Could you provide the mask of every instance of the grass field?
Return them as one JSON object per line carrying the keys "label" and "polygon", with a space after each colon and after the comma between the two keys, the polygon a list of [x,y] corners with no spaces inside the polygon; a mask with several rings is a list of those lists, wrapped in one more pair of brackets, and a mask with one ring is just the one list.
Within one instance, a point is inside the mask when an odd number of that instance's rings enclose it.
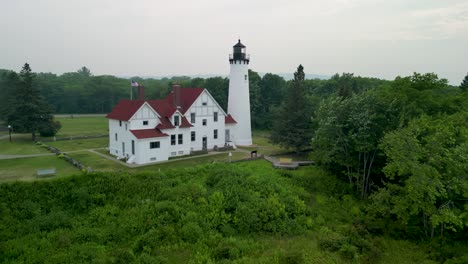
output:
{"label": "grass field", "polygon": [[71,140],[67,140],[52,142],[46,142],[46,144],[55,147],[59,149],[63,152],[81,150],[100,148],[103,148],[108,147],[109,139],[108,137],[104,137],[102,138],[93,138],[87,139]]}
{"label": "grass field", "polygon": [[26,140],[23,134],[22,136],[16,135],[10,143],[8,138],[0,139],[0,154],[9,155],[23,155],[36,154],[47,153],[47,150],[36,145],[31,140],[29,134]]}
{"label": "grass field", "polygon": [[54,155],[50,156],[44,156],[27,158],[15,159],[10,159],[0,160],[0,182],[13,181],[17,180],[26,181],[36,180],[37,179],[35,175],[37,170],[41,169],[56,168],[56,176],[41,179],[45,179],[61,177],[77,173],[80,173],[80,171],[66,161],[59,159]]}
{"label": "grass field", "polygon": [[73,118],[67,117],[58,117],[54,119],[58,121],[63,125],[61,129],[56,136],[59,137],[81,136],[90,135],[101,135],[108,134],[108,122],[107,118],[103,117],[77,117]]}
{"label": "grass field", "polygon": [[261,154],[269,156],[269,155],[273,155],[285,152],[286,150],[277,145],[270,143],[268,138],[269,136],[269,132],[267,131],[253,131],[252,134],[252,138],[253,144],[256,146],[248,147],[240,147],[241,149],[250,150],[248,151],[257,150],[259,155],[260,154]]}
{"label": "grass field", "polygon": [[[228,153],[222,153],[214,155],[198,157],[194,158],[177,160],[151,165],[134,168],[130,168],[112,160],[107,159],[94,153],[87,151],[81,151],[79,152],[75,152],[68,154],[70,156],[79,161],[86,166],[92,168],[96,171],[113,171],[120,170],[130,172],[138,172],[171,169],[185,167],[191,167],[205,163],[228,162]],[[237,152],[233,152],[233,161],[249,157],[247,153]],[[99,150],[99,152],[107,154],[105,150]]]}

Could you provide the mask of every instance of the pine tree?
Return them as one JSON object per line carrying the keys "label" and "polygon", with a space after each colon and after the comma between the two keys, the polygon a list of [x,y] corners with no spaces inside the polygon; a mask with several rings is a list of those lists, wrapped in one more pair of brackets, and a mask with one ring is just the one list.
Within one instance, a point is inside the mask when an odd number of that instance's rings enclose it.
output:
{"label": "pine tree", "polygon": [[271,141],[289,149],[294,149],[297,153],[309,145],[311,138],[311,116],[309,104],[306,94],[306,89],[304,79],[305,76],[302,65],[299,66],[294,74],[294,79],[291,83],[286,93],[286,97],[279,111],[278,117],[273,124],[273,129],[271,135]]}
{"label": "pine tree", "polygon": [[463,91],[468,91],[468,72],[461,84],[460,87],[462,90]]}
{"label": "pine tree", "polygon": [[50,105],[46,103],[42,96],[40,94],[38,89],[33,86],[33,82],[35,75],[32,71],[28,63],[25,63],[19,75],[20,79],[15,91],[14,103],[9,111],[7,118],[8,124],[12,125],[14,131],[22,133],[31,133],[33,142],[36,138],[36,132],[54,125],[53,118]]}

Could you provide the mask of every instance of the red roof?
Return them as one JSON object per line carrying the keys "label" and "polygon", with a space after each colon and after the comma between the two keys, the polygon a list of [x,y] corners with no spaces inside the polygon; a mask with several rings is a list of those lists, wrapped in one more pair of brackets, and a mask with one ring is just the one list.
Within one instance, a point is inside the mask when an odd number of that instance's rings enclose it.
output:
{"label": "red roof", "polygon": [[170,129],[175,128],[170,121],[168,117],[161,117],[160,122],[162,122],[155,127],[158,129]]}
{"label": "red roof", "polygon": [[143,129],[139,130],[130,130],[130,131],[136,138],[141,139],[152,138],[159,137],[163,137],[168,136],[167,134],[163,133],[158,129]]}
{"label": "red roof", "polygon": [[[164,99],[156,100],[148,100],[148,102],[151,106],[154,109],[162,116],[171,117],[177,109],[174,98],[174,93],[173,91],[167,95]],[[180,106],[179,110],[182,114],[186,112],[190,106],[191,106],[204,90],[204,88],[176,88],[179,89],[180,95],[179,102]]]}
{"label": "red roof", "polygon": [[143,105],[144,101],[140,100],[127,100],[125,99],[120,101],[106,117],[110,119],[114,119],[124,121],[128,121],[141,106]]}
{"label": "red roof", "polygon": [[181,125],[178,127],[182,128],[186,128],[193,127],[193,124],[192,126],[184,115],[182,118],[182,120]]}
{"label": "red roof", "polygon": [[229,113],[226,117],[225,115],[225,124],[235,124],[237,123]]}
{"label": "red roof", "polygon": [[[143,104],[146,101],[140,100],[130,100],[124,99],[119,102],[107,116],[107,118],[111,119],[115,119],[124,121],[128,121],[134,114]],[[171,117],[177,109],[174,100],[174,92],[172,92],[166,96],[166,98],[158,100],[147,100],[151,107],[159,114],[164,117]],[[204,88],[178,88],[180,92],[180,96],[179,101],[180,107],[179,111],[184,114],[188,109],[194,102],[204,90]]]}

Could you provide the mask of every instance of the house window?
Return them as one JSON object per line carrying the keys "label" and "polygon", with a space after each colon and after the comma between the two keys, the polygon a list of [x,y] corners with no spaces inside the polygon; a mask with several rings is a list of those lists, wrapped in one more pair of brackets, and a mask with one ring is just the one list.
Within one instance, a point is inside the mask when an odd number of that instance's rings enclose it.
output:
{"label": "house window", "polygon": [[115,141],[118,141],[118,135],[119,134],[115,133]]}
{"label": "house window", "polygon": [[176,135],[171,135],[171,145],[176,145]]}
{"label": "house window", "polygon": [[160,148],[160,142],[158,141],[154,141],[156,142],[150,142],[150,149],[153,149]]}
{"label": "house window", "polygon": [[128,127],[126,122],[125,126],[125,130],[128,130]]}
{"label": "house window", "polygon": [[214,119],[214,122],[217,122],[218,120],[218,112],[214,112],[214,117],[213,115]]}
{"label": "house window", "polygon": [[217,139],[218,137],[218,130],[216,129],[214,129],[214,139]]}
{"label": "house window", "polygon": [[178,134],[178,142],[179,146],[181,144],[183,144],[183,134]]}
{"label": "house window", "polygon": [[135,155],[135,144],[134,140],[131,141],[132,155]]}
{"label": "house window", "polygon": [[207,119],[203,119],[202,121],[202,125],[205,126],[207,125]]}
{"label": "house window", "polygon": [[205,106],[207,105],[207,102],[202,102],[202,105]]}
{"label": "house window", "polygon": [[174,117],[174,126],[178,127],[179,125],[179,117],[180,116],[176,115]]}
{"label": "house window", "polygon": [[196,133],[197,132],[193,131],[191,133],[191,139],[192,143],[194,141],[196,141]]}
{"label": "house window", "polygon": [[148,125],[148,121],[143,121],[143,125],[146,125],[144,126]]}
{"label": "house window", "polygon": [[196,118],[195,117],[195,113],[191,113],[191,117],[190,115],[191,119],[191,122],[192,124],[195,123]]}
{"label": "house window", "polygon": [[122,121],[120,119],[119,121],[119,125],[121,128],[122,125]]}

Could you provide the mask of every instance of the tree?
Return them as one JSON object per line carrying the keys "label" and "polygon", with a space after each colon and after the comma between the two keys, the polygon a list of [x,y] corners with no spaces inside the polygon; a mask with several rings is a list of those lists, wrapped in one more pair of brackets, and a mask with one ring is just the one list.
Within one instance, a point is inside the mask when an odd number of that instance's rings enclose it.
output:
{"label": "tree", "polygon": [[50,105],[46,103],[42,96],[40,94],[38,89],[34,88],[33,83],[35,76],[28,63],[25,63],[20,73],[20,78],[19,83],[15,92],[14,103],[9,110],[7,117],[7,121],[13,128],[16,132],[31,133],[33,142],[36,138],[36,132],[52,126],[58,126],[54,124],[50,124],[53,120],[53,118]]}
{"label": "tree", "polygon": [[84,65],[83,67],[77,70],[77,73],[83,76],[84,77],[91,77],[92,75],[91,71],[86,67]]}
{"label": "tree", "polygon": [[[283,97],[284,90],[286,86],[286,82],[281,76],[269,73],[266,73],[258,83],[260,90],[259,90],[257,111],[254,115],[252,120],[255,128],[264,129],[271,129],[274,118],[274,110],[281,104]],[[250,87],[252,88],[252,84]]]}
{"label": "tree", "polygon": [[462,82],[460,86],[460,89],[463,91],[468,91],[468,72],[467,74]]}
{"label": "tree", "polygon": [[461,112],[450,116],[442,115],[438,117],[423,116],[417,119],[412,120],[407,127],[385,134],[381,146],[389,162],[383,169],[388,179],[388,183],[374,195],[371,197],[372,205],[369,212],[375,215],[375,219],[383,217],[393,221],[398,218],[400,226],[414,225],[428,237],[432,238],[437,234],[441,236],[448,230],[456,232],[467,226],[468,214],[468,207],[466,203],[468,196],[468,126],[466,121],[468,117],[467,112]]}
{"label": "tree", "polygon": [[324,101],[317,112],[315,121],[317,125],[312,142],[312,157],[316,162],[329,168],[339,175],[346,175],[350,185],[356,187],[362,198],[366,198],[374,181],[374,177],[379,170],[375,165],[379,155],[379,142],[386,132],[395,129],[398,124],[400,106],[391,98],[383,96],[374,89],[359,95],[353,94],[349,98],[338,96],[331,97]]}
{"label": "tree", "polygon": [[15,90],[19,87],[20,81],[18,74],[12,71],[5,71],[0,74],[0,121],[7,121],[7,117],[9,113],[14,106],[15,94]]}
{"label": "tree", "polygon": [[250,106],[250,110],[252,118],[252,125],[254,129],[259,127],[258,126],[258,120],[262,105],[261,104],[261,93],[259,84],[261,80],[261,79],[260,75],[256,72],[252,70],[248,69],[249,85]]}
{"label": "tree", "polygon": [[294,80],[291,82],[287,92],[285,100],[282,105],[277,118],[274,122],[270,140],[284,147],[293,149],[298,152],[309,145],[311,137],[311,112],[306,93],[304,78],[305,76],[302,65],[299,66],[294,74]]}

